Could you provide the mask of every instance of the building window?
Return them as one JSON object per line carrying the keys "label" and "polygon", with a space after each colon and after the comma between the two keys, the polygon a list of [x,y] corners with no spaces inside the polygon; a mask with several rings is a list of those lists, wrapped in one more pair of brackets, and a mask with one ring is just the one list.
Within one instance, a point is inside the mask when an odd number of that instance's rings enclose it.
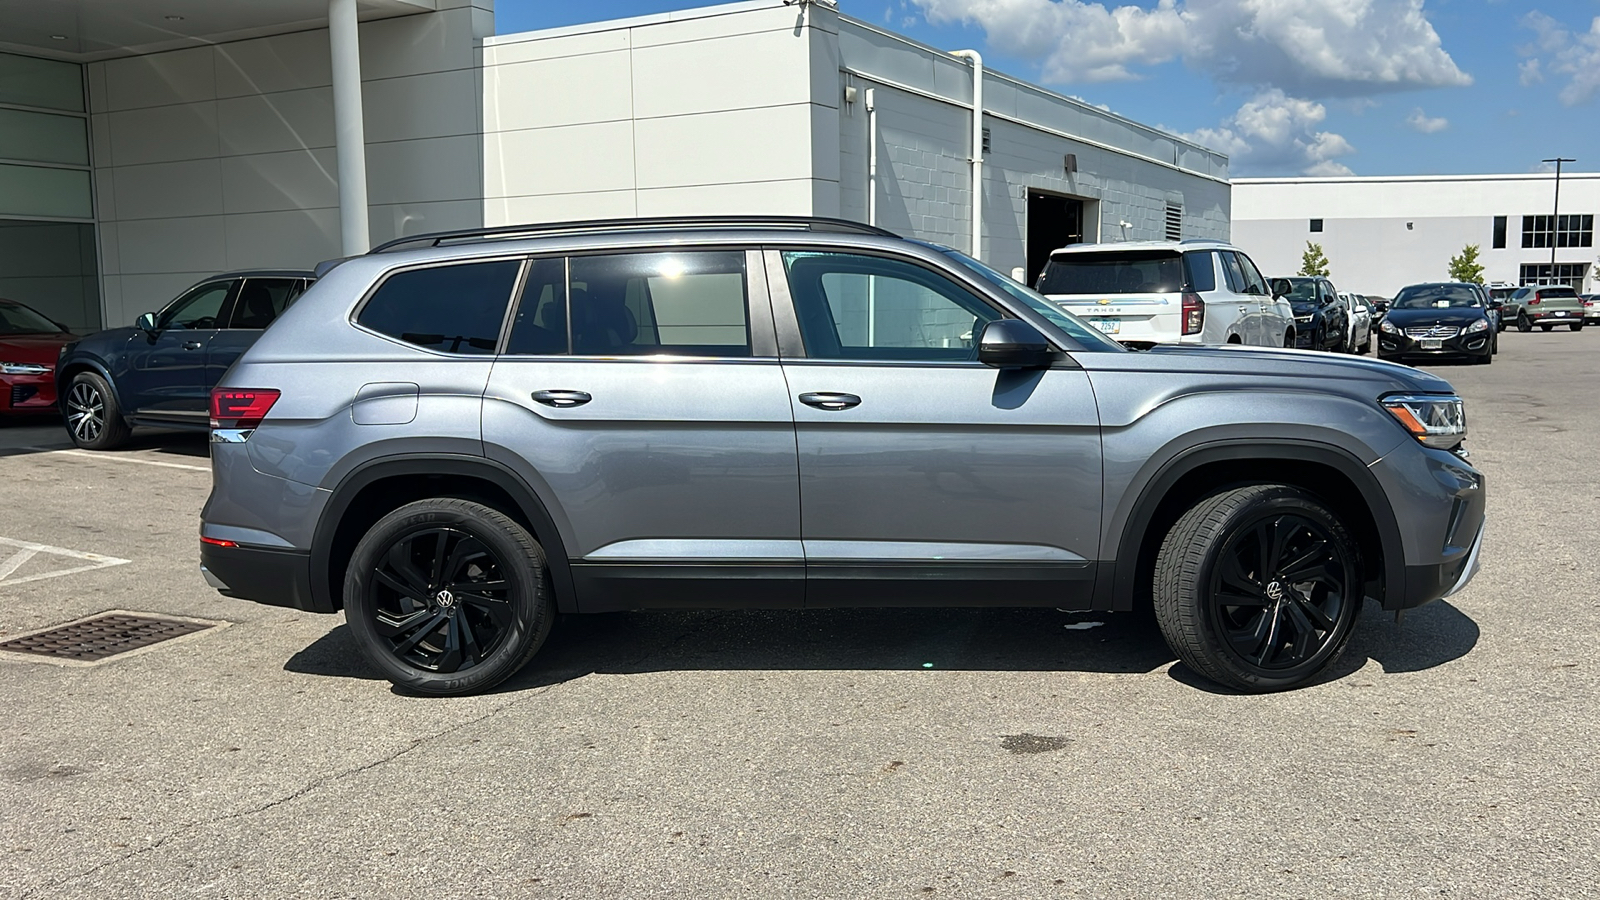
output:
{"label": "building window", "polygon": [[1574,214],[1555,217],[1547,215],[1522,216],[1522,248],[1577,247],[1591,247],[1593,243],[1593,214]]}
{"label": "building window", "polygon": [[1321,233],[1324,229],[1324,220],[1320,218],[1314,218],[1309,220],[1309,231],[1313,233]]}
{"label": "building window", "polygon": [[1504,249],[1506,246],[1508,216],[1497,216],[1493,218],[1493,240],[1492,245],[1493,249]]}
{"label": "building window", "polygon": [[1553,273],[1551,264],[1521,264],[1520,269],[1520,285],[1540,285],[1551,284],[1566,285],[1581,291],[1587,263],[1559,263],[1555,265]]}
{"label": "building window", "polygon": [[1168,202],[1166,206],[1165,219],[1165,235],[1168,240],[1177,241],[1182,239],[1182,221],[1183,207],[1179,204]]}

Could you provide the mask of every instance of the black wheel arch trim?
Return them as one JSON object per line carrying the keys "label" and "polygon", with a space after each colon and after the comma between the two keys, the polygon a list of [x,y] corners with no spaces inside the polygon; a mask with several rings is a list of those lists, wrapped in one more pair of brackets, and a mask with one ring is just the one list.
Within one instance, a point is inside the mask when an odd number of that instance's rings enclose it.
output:
{"label": "black wheel arch trim", "polygon": [[377,481],[398,476],[444,475],[475,478],[490,482],[509,495],[532,528],[533,535],[543,549],[555,588],[558,612],[576,612],[578,608],[572,571],[559,531],[542,502],[528,485],[508,467],[485,457],[446,453],[380,456],[354,467],[332,490],[314,531],[310,557],[312,598],[318,612],[335,612],[340,606],[329,585],[334,539],[344,515],[361,491]]}
{"label": "black wheel arch trim", "polygon": [[110,388],[113,400],[126,421],[130,412],[120,396],[120,389],[108,366],[95,356],[70,357],[59,366],[56,378],[58,408],[66,415],[66,405],[71,379],[64,374],[71,371],[73,377],[84,368],[90,370],[103,379]]}
{"label": "black wheel arch trim", "polygon": [[1357,487],[1378,531],[1379,545],[1385,549],[1382,577],[1384,609],[1399,609],[1408,605],[1406,598],[1408,581],[1400,531],[1393,508],[1375,475],[1355,455],[1338,447],[1317,442],[1284,438],[1262,439],[1237,438],[1214,441],[1193,446],[1174,455],[1152,477],[1144,481],[1122,525],[1114,562],[1103,567],[1105,574],[1096,592],[1096,607],[1118,611],[1132,610],[1136,593],[1140,551],[1160,503],[1184,476],[1206,464],[1249,460],[1309,462],[1326,465],[1342,473]]}

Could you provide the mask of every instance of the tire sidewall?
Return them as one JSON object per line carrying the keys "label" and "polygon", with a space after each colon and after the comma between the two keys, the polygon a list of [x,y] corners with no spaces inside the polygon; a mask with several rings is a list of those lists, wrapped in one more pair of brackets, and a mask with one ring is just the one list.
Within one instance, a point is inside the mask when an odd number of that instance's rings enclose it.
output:
{"label": "tire sidewall", "polygon": [[[505,526],[521,528],[487,507],[462,501],[419,501],[398,509],[379,520],[356,545],[347,570],[344,589],[346,621],[365,657],[393,684],[422,694],[451,695],[469,693],[490,688],[522,669],[534,649],[529,642],[542,642],[552,617],[543,551],[530,539],[532,555]],[[368,590],[374,566],[396,541],[412,531],[449,526],[468,533],[491,548],[500,561],[513,598],[513,620],[507,633],[487,660],[461,672],[435,673],[410,666],[395,657],[386,638],[376,633]]]}
{"label": "tire sidewall", "polygon": [[[64,425],[73,444],[81,449],[98,450],[110,449],[121,442],[123,426],[120,408],[108,382],[92,369],[76,373],[67,386],[66,396],[60,399]],[[100,396],[102,410],[101,430],[95,439],[87,441],[80,440],[71,425],[69,404],[73,390],[81,384],[89,386]]]}
{"label": "tire sidewall", "polygon": [[1241,531],[1272,517],[1291,514],[1311,520],[1341,545],[1346,565],[1346,583],[1362,594],[1362,572],[1357,547],[1349,532],[1337,518],[1311,496],[1284,487],[1258,498],[1230,514],[1208,548],[1196,573],[1195,594],[1204,605],[1198,620],[1205,641],[1215,651],[1215,661],[1241,682],[1258,691],[1282,690],[1307,683],[1338,660],[1350,640],[1365,596],[1347,598],[1339,618],[1334,639],[1310,659],[1290,669],[1262,671],[1236,656],[1221,629],[1220,612],[1211,595],[1212,577],[1223,551]]}

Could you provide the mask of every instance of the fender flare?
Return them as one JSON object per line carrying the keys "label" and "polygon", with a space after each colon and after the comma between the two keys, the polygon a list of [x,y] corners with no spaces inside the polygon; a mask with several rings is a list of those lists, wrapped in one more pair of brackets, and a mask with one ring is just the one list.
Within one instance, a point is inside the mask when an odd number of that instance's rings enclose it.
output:
{"label": "fender flare", "polygon": [[1200,467],[1211,463],[1257,459],[1309,462],[1326,465],[1340,472],[1356,486],[1377,528],[1379,545],[1384,548],[1383,582],[1385,595],[1406,585],[1402,538],[1391,503],[1376,477],[1357,457],[1333,445],[1282,438],[1257,440],[1240,438],[1203,443],[1179,452],[1144,482],[1122,526],[1113,569],[1109,608],[1124,611],[1132,609],[1138,575],[1139,550],[1160,502],[1182,478]]}
{"label": "fender flare", "polygon": [[485,457],[443,453],[418,453],[379,457],[357,466],[335,486],[319,517],[313,536],[310,556],[312,601],[318,611],[332,612],[339,607],[329,587],[333,541],[339,526],[354,499],[368,486],[382,479],[399,476],[448,475],[477,478],[494,484],[509,495],[532,528],[534,536],[545,552],[546,562],[555,586],[558,612],[574,612],[578,608],[571,568],[559,532],[544,505],[524,481],[508,468]]}
{"label": "fender flare", "polygon": [[120,387],[105,363],[97,357],[87,356],[71,357],[58,368],[56,379],[56,393],[58,407],[65,416],[69,380],[62,378],[62,373],[71,370],[87,368],[104,379],[111,391],[113,399],[125,421],[130,413],[120,394]]}

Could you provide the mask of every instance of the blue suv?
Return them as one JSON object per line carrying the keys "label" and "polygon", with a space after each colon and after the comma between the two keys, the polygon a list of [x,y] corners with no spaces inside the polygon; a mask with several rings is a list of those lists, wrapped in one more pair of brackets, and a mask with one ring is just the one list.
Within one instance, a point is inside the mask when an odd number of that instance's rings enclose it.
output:
{"label": "blue suv", "polygon": [[185,291],[158,313],[143,313],[135,325],[98,332],[64,348],[57,370],[57,393],[69,436],[78,447],[96,450],[112,449],[127,440],[133,425],[199,430],[208,428],[209,392],[234,362],[315,279],[311,271],[267,270],[226,273],[208,278]]}

